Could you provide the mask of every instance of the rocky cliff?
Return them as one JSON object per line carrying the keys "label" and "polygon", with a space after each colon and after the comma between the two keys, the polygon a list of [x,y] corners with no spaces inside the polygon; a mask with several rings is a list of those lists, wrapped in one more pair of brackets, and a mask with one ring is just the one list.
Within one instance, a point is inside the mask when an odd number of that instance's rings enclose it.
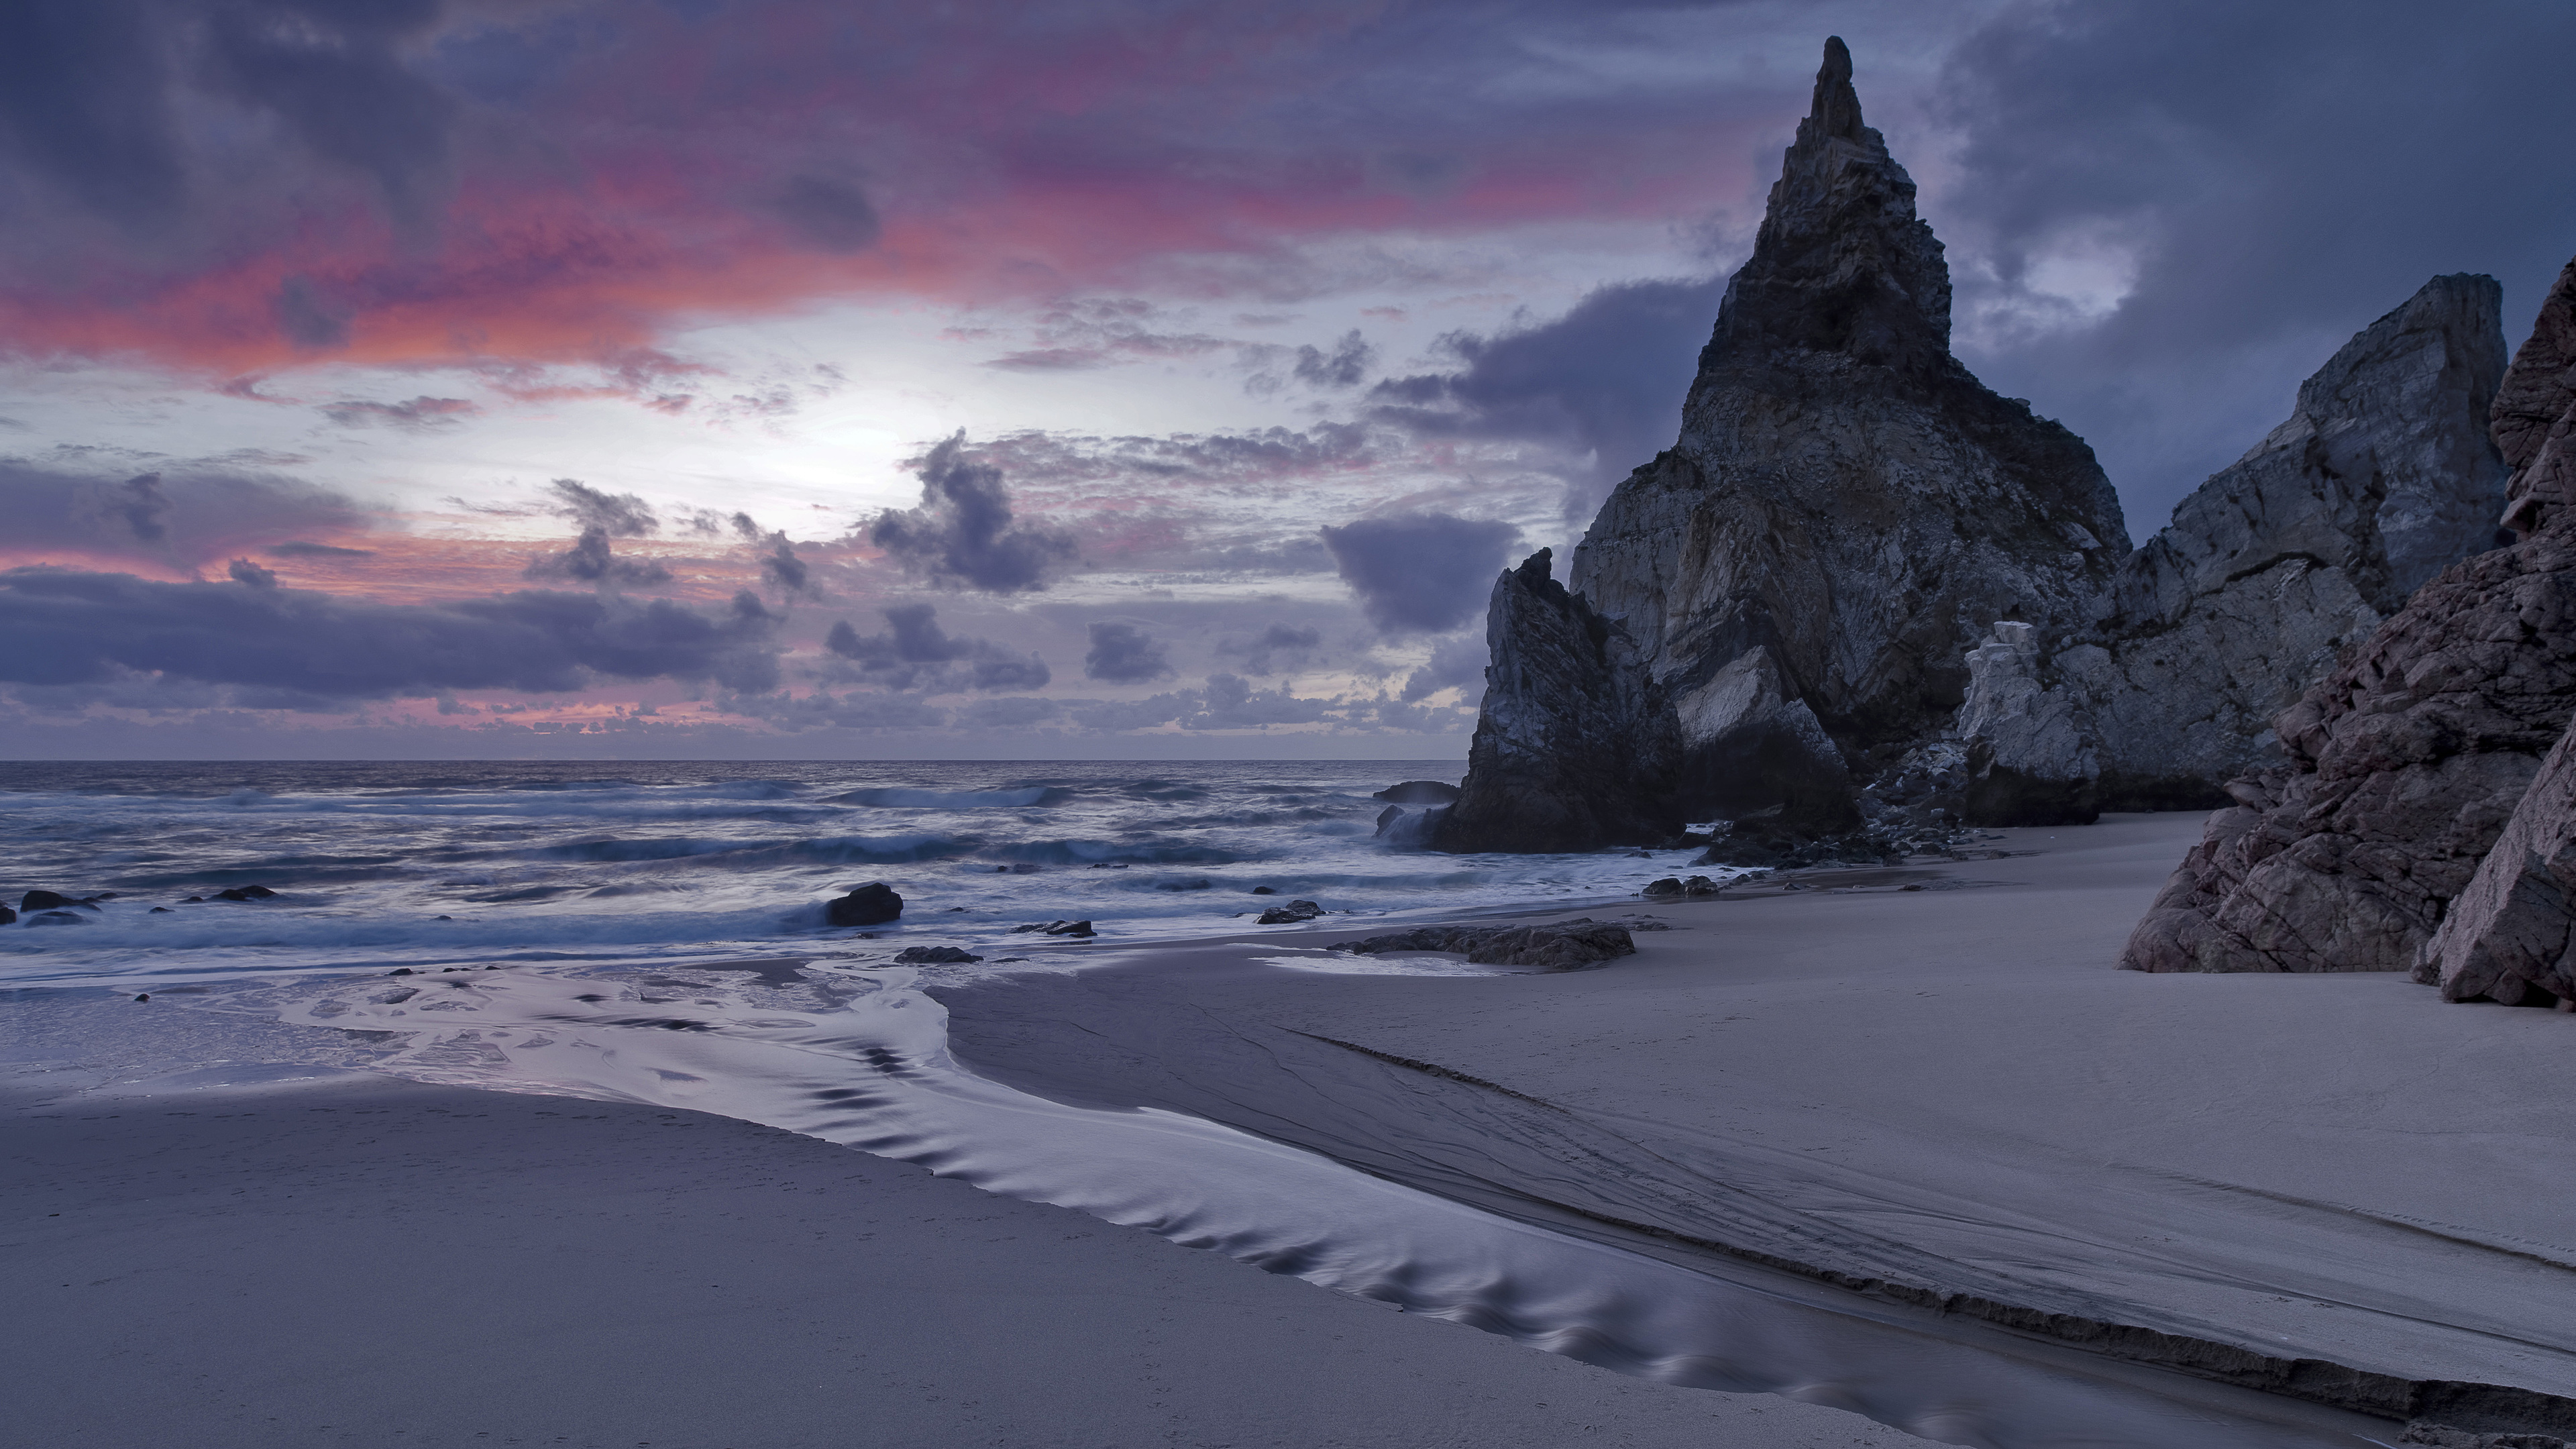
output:
{"label": "rocky cliff", "polygon": [[[2050,638],[2093,624],[2128,543],[2117,500],[2087,447],[2067,429],[1983,388],[1949,352],[1950,282],[1940,243],[1915,215],[1913,183],[1862,117],[1844,44],[1833,39],[1749,260],[1732,281],[1686,401],[1678,444],[1620,484],[1575,552],[1564,606],[1507,575],[1488,623],[1496,650],[1464,795],[1434,835],[1441,849],[1569,849],[1669,834],[1692,816],[1766,814],[1815,832],[1855,823],[1853,782],[1949,727],[1969,688],[1968,653],[1999,619],[2026,622]],[[1567,659],[1570,691],[1529,660]],[[1588,655],[1568,643],[1579,626],[1605,640]]]}
{"label": "rocky cliff", "polygon": [[[2365,644],[2274,721],[2287,761],[2228,784],[2237,806],[2218,812],[2130,940],[2121,965],[2147,971],[2336,971],[2420,969],[2452,976],[2454,995],[2519,994],[2498,930],[2536,936],[2537,892],[2515,883],[2558,826],[2550,811],[2559,784],[2535,791],[2532,782],[2576,715],[2576,516],[2557,444],[2576,403],[2576,265],[2572,263],[2502,382],[2492,409],[2493,435],[2508,466],[2509,519],[2532,535],[2448,569],[2413,595]],[[2521,806],[2536,812],[2460,925],[2436,948],[2433,937]]]}
{"label": "rocky cliff", "polygon": [[2094,809],[2206,808],[2221,803],[2220,781],[2285,762],[2271,720],[2441,568],[2495,546],[2508,469],[2487,428],[2506,363],[2497,283],[2483,275],[2436,277],[2405,303],[2360,332],[2301,386],[2291,418],[2180,504],[2170,525],[2121,563],[2100,625],[2063,638],[2008,624],[1971,655],[1972,687],[1958,727],[1969,752],[1971,818],[2006,824],[2089,818]]}

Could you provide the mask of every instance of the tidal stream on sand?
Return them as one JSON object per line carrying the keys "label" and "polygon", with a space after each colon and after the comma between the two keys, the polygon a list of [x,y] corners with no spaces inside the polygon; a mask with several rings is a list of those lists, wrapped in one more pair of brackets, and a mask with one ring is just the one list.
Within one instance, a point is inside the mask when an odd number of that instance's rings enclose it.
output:
{"label": "tidal stream on sand", "polygon": [[[1075,1208],[1333,1289],[1462,1323],[1619,1371],[1690,1386],[1771,1392],[1851,1410],[1929,1438],[1996,1449],[2288,1449],[2386,1442],[2391,1425],[2112,1360],[1864,1298],[1711,1254],[1680,1262],[1576,1236],[1387,1180],[1327,1156],[1179,1112],[1078,1105],[1007,1086],[952,1055],[948,998],[971,1011],[977,984],[952,976],[944,988],[913,969],[788,957],[725,965],[608,967],[559,963],[425,973],[199,984],[155,999],[190,1006],[158,1030],[186,1035],[189,1021],[261,1019],[262,1054],[277,1056],[277,1023],[314,1028],[315,1058],[430,1082],[664,1105],[753,1120],[918,1164],[1002,1194]],[[1099,955],[1061,946],[1021,968],[1024,984],[1110,964]],[[173,1090],[276,1070],[213,1066],[168,1081]],[[40,1012],[91,992],[17,991],[9,1010]],[[1397,961],[1370,968],[1461,976],[1454,960]],[[1283,942],[1279,968],[1334,964]],[[177,1050],[178,1039],[128,1045],[126,1057]]]}

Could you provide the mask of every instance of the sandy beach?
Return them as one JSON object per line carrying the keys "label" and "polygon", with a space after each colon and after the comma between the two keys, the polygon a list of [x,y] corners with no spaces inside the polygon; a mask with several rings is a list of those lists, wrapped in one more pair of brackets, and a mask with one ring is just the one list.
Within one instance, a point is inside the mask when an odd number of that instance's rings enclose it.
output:
{"label": "sandy beach", "polygon": [[[2393,1442],[2410,1416],[2492,1428],[2547,1428],[2576,1389],[2576,1258],[2553,1193],[2576,1162],[2548,1104],[2567,1019],[2548,1012],[2450,1006],[2394,977],[2152,977],[2109,969],[2121,941],[2200,824],[2179,814],[2001,835],[1998,858],[1813,875],[1712,900],[1592,909],[1640,925],[1637,956],[1569,975],[1354,974],[1341,925],[1153,947],[1061,947],[1081,968],[917,988],[851,961],[837,1011],[723,1015],[711,986],[691,1031],[633,1031],[639,993],[508,971],[458,984],[443,1043],[396,1070],[555,1071],[546,1097],[338,1073],[253,1088],[131,1081],[57,1062],[13,1078],[3,1158],[16,1401],[0,1440],[13,1444],[1141,1445],[1879,1445],[1947,1443],[2251,1445]],[[582,1011],[618,1046],[564,1076],[563,1049]]]}

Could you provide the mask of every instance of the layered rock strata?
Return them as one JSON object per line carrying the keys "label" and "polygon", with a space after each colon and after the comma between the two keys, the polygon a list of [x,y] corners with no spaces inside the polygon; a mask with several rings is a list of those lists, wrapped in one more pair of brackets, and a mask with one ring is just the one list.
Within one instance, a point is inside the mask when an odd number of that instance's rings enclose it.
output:
{"label": "layered rock strata", "polygon": [[2496,546],[2508,467],[2489,436],[2489,415],[2506,365],[2497,282],[2481,275],[2439,276],[2351,340],[2301,386],[2291,418],[2180,504],[2171,524],[2120,564],[2100,626],[2062,638],[2008,622],[1969,655],[1971,685],[1958,730],[1969,751],[1968,816],[1990,823],[2049,823],[2090,818],[2094,809],[2204,808],[2221,803],[2220,781],[2284,762],[2271,719],[2443,567]]}
{"label": "layered rock strata", "polygon": [[[2528,863],[2508,855],[2459,926],[2437,948],[2433,937],[2501,837],[2576,713],[2576,510],[2564,480],[2563,426],[2576,406],[2576,263],[2570,263],[2501,383],[2491,413],[2494,439],[2507,466],[2508,519],[2531,536],[2453,567],[2419,590],[2367,643],[2274,722],[2288,762],[2229,782],[2236,807],[2218,812],[2130,940],[2120,965],[2147,971],[2279,971],[2454,970],[2460,996],[2521,992],[2471,964],[2480,944],[2507,951],[2499,929],[2534,934],[2535,893],[2514,890]],[[2515,849],[2526,853],[2548,838],[2551,790],[2541,791]]]}
{"label": "layered rock strata", "polygon": [[1689,819],[1764,813],[1809,832],[1854,825],[1853,776],[1949,725],[1968,688],[1967,653],[1998,619],[2026,621],[2053,637],[2091,623],[2128,541],[2116,497],[2080,438],[1981,386],[1949,352],[1950,283],[1941,245],[1914,213],[1915,186],[1862,118],[1845,46],[1833,39],[1749,260],[1733,279],[1686,403],[1679,443],[1620,484],[1575,552],[1567,589],[1542,589],[1524,567],[1498,584],[1488,626],[1494,657],[1463,796],[1434,829],[1440,849],[1563,850],[1671,836]]}
{"label": "layered rock strata", "polygon": [[2414,970],[2417,981],[2439,985],[2446,1001],[2489,999],[2513,1006],[2534,999],[2566,1007],[2576,997],[2576,843],[2576,730],[2551,749],[2497,841],[2459,896],[2452,903]]}

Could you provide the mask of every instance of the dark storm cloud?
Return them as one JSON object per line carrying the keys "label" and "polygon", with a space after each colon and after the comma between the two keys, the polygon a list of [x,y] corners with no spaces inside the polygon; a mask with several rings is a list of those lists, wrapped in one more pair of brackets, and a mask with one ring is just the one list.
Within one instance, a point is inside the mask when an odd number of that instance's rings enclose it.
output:
{"label": "dark storm cloud", "polygon": [[860,636],[847,620],[836,621],[825,640],[827,651],[858,664],[863,681],[892,689],[937,693],[963,689],[985,692],[1044,688],[1052,673],[1037,656],[1015,654],[986,639],[951,637],[937,625],[935,607],[926,603],[888,606],[881,611],[890,626],[888,633]]}
{"label": "dark storm cloud", "polygon": [[125,557],[185,567],[201,566],[253,548],[274,553],[267,540],[302,532],[344,529],[360,525],[364,514],[344,496],[287,479],[174,466],[159,471],[121,478],[78,474],[21,460],[0,460],[0,505],[6,505],[6,524],[0,524],[0,547],[20,558],[54,553]]}
{"label": "dark storm cloud", "polygon": [[187,186],[167,91],[171,66],[157,6],[126,0],[19,0],[0,8],[0,125],[21,164],[75,204],[136,236],[155,235],[177,222],[184,210]]}
{"label": "dark storm cloud", "polygon": [[1509,549],[1519,540],[1519,530],[1505,523],[1430,513],[1381,519],[1363,519],[1341,527],[1326,526],[1319,531],[1367,617],[1384,634],[1443,633],[1469,622],[1482,608]]}
{"label": "dark storm cloud", "polygon": [[1339,389],[1353,387],[1364,381],[1376,357],[1376,349],[1365,341],[1357,330],[1351,330],[1338,340],[1332,351],[1328,353],[1310,345],[1300,347],[1293,371],[1296,378],[1313,386]]}
{"label": "dark storm cloud", "polygon": [[1369,392],[1373,418],[1421,437],[1508,438],[1552,443],[1587,457],[1569,480],[1568,515],[1586,522],[1609,485],[1671,446],[1678,436],[1681,406],[1713,329],[1726,279],[1633,281],[1597,288],[1561,317],[1497,335],[1451,334],[1443,343],[1467,365],[1462,371],[1386,379]]}
{"label": "dark storm cloud", "polygon": [[277,586],[278,580],[275,572],[247,559],[236,558],[230,561],[227,574],[233,581],[255,588],[273,588]]}
{"label": "dark storm cloud", "polygon": [[809,592],[810,568],[797,555],[783,531],[764,531],[746,512],[735,512],[730,519],[730,527],[758,553],[763,581],[792,596]]}
{"label": "dark storm cloud", "polygon": [[661,525],[656,513],[635,494],[611,494],[570,478],[557,478],[548,485],[556,496],[556,511],[575,519],[587,530],[595,529],[613,537],[639,537],[656,533]]}
{"label": "dark storm cloud", "polygon": [[[2486,271],[2505,283],[2508,344],[2518,343],[2550,278],[2576,248],[2576,188],[2565,184],[2565,137],[2576,133],[2576,93],[2565,84],[2565,56],[2576,52],[2576,9],[2547,0],[2475,0],[2436,8],[2396,2],[2238,4],[2222,0],[2086,0],[2084,4],[2017,5],[1959,43],[1947,64],[1939,102],[1960,139],[1955,176],[1925,208],[1959,270],[1962,353],[1997,390],[2027,396],[2092,442],[2136,518],[2155,526],[2180,494],[2235,457],[2287,414],[2295,385],[2342,342],[2440,272]],[[2098,322],[2063,318],[2050,268],[2106,257],[2134,272],[2134,284]]]}
{"label": "dark storm cloud", "polygon": [[1284,661],[1289,668],[1303,664],[1311,653],[1320,647],[1322,635],[1318,628],[1271,624],[1261,635],[1245,644],[1220,646],[1221,652],[1244,654],[1246,671],[1256,676],[1268,676]]}
{"label": "dark storm cloud", "polygon": [[[396,223],[415,230],[432,220],[446,188],[454,99],[406,66],[397,50],[403,41],[436,23],[443,7],[437,0],[235,0],[227,5],[203,7],[219,72],[230,81],[234,97],[269,109],[312,153],[371,177]],[[174,7],[174,21],[194,7]]]}
{"label": "dark storm cloud", "polygon": [[526,567],[525,576],[532,579],[560,579],[588,583],[603,587],[652,587],[668,583],[673,575],[659,563],[618,558],[613,553],[608,529],[595,525],[583,530],[575,544],[563,553],[534,560]]}
{"label": "dark storm cloud", "polygon": [[442,605],[389,605],[288,588],[156,583],[125,575],[42,568],[0,571],[0,634],[16,642],[0,656],[0,681],[36,686],[83,685],[154,671],[167,678],[334,701],[420,696],[467,688],[556,693],[583,688],[601,678],[710,680],[728,689],[756,692],[776,688],[779,673],[771,640],[779,621],[750,594],[738,595],[729,609],[705,613],[660,600],[640,604],[612,597],[532,591]]}
{"label": "dark storm cloud", "polygon": [[1111,683],[1136,683],[1173,675],[1165,645],[1135,625],[1119,622],[1093,622],[1088,627],[1090,645],[1085,657],[1085,677]]}
{"label": "dark storm cloud", "polygon": [[1016,524],[1001,470],[968,457],[963,430],[933,448],[916,473],[923,485],[922,505],[909,511],[887,510],[868,528],[868,540],[908,570],[938,583],[1004,594],[1044,588],[1048,572],[1072,557],[1073,545],[1063,534]]}

